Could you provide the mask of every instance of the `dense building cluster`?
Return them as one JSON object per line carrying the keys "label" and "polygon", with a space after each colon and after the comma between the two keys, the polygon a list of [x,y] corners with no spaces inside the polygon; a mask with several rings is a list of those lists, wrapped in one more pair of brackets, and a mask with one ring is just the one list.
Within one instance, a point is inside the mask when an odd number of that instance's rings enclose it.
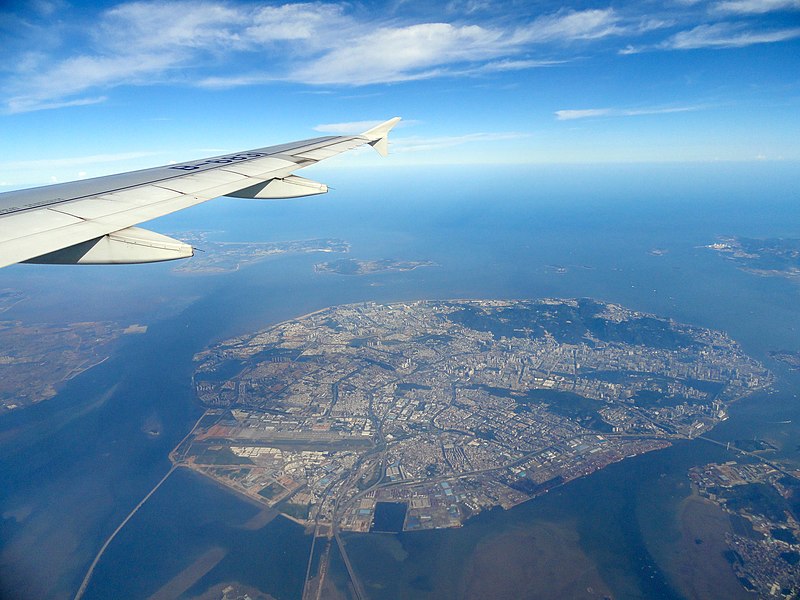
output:
{"label": "dense building cluster", "polygon": [[594,300],[546,300],[532,301],[426,301],[390,304],[370,303],[329,308],[208,349],[196,357],[195,389],[209,411],[175,458],[302,521],[348,530],[369,531],[380,502],[405,503],[404,529],[453,527],[488,507],[511,506],[627,457],[668,446],[671,439],[698,436],[726,417],[728,403],[770,383],[770,375],[723,333],[690,327]]}

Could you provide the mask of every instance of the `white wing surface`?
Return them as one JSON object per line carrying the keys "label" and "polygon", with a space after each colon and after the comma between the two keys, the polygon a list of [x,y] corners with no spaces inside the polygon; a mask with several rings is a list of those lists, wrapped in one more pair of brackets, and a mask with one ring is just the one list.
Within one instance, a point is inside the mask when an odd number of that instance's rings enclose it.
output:
{"label": "white wing surface", "polygon": [[297,197],[325,193],[328,186],[293,175],[294,171],[364,144],[370,144],[382,155],[386,156],[388,131],[401,119],[396,117],[360,135],[323,137],[161,167],[0,194],[0,267],[20,262],[67,264],[110,264],[152,262],[193,256],[193,247],[163,235],[140,228],[134,225],[222,196],[267,199]]}

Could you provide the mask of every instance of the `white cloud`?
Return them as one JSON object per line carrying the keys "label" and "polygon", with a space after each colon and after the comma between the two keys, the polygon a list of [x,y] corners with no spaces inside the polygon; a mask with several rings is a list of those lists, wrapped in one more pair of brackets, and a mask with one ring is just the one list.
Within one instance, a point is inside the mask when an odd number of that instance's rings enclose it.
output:
{"label": "white cloud", "polygon": [[306,83],[358,85],[416,80],[449,75],[466,75],[484,72],[530,68],[560,62],[553,60],[511,59],[529,47],[550,42],[567,43],[580,40],[591,40],[622,33],[617,18],[612,9],[603,10],[565,11],[537,19],[530,24],[512,29],[475,25],[455,25],[448,23],[425,23],[399,27],[383,27],[356,37],[342,44],[338,44],[316,60],[295,70],[289,78]]}
{"label": "white cloud", "polygon": [[308,83],[323,84],[362,84],[402,81],[425,78],[445,73],[437,67],[444,65],[495,58],[508,51],[509,41],[500,30],[494,30],[475,25],[457,26],[446,23],[426,23],[396,28],[381,28],[333,49],[311,64],[301,67],[293,73],[292,79]]}
{"label": "white cloud", "polygon": [[487,0],[453,0],[447,4],[446,11],[452,13],[472,14],[474,13],[486,11],[493,9],[492,3]]}
{"label": "white cloud", "polygon": [[634,46],[630,44],[625,47],[617,51],[619,55],[632,55],[641,53],[645,48],[641,47]]}
{"label": "white cloud", "polygon": [[648,115],[669,114],[689,112],[693,112],[707,108],[706,106],[683,106],[681,107],[655,108],[635,109],[630,109],[619,111],[621,116],[635,116]]}
{"label": "white cloud", "polygon": [[107,96],[101,96],[97,97],[90,97],[71,100],[59,101],[48,101],[37,98],[26,97],[10,98],[7,102],[7,111],[10,113],[17,113],[28,112],[36,110],[48,110],[69,107],[84,106],[102,103],[107,100]]}
{"label": "white cloud", "polygon": [[619,19],[613,9],[609,8],[604,10],[560,11],[556,14],[538,18],[532,24],[520,28],[515,37],[520,41],[541,43],[550,41],[563,42],[598,39],[611,35],[619,35],[624,31]]}
{"label": "white cloud", "polygon": [[245,29],[243,38],[247,40],[260,43],[290,40],[303,40],[306,44],[310,43],[314,48],[322,41],[319,33],[327,29],[334,30],[341,34],[351,27],[351,21],[344,16],[344,11],[342,6],[332,4],[304,3],[302,4],[288,4],[276,7],[266,6],[256,10],[253,19],[253,23]]}
{"label": "white cloud", "polygon": [[212,89],[226,89],[245,86],[260,85],[282,80],[283,79],[266,73],[254,73],[250,74],[246,74],[227,76],[215,76],[202,78],[196,82],[196,86]]}
{"label": "white cloud", "polygon": [[668,49],[724,48],[743,47],[756,44],[780,42],[800,37],[800,28],[781,29],[766,31],[760,31],[745,29],[742,25],[726,23],[718,23],[710,25],[700,25],[690,30],[677,33],[660,45],[661,48]]}
{"label": "white cloud", "polygon": [[[532,18],[508,19],[509,13],[484,0],[456,0],[444,14],[461,20],[431,22],[415,15],[427,12],[401,2],[386,14],[365,11],[347,1],[268,4],[263,0],[240,4],[229,0],[178,0],[125,2],[98,13],[91,27],[69,22],[63,0],[41,0],[43,11],[58,7],[58,12],[13,40],[13,51],[0,72],[0,99],[8,113],[96,103],[115,86],[179,84],[213,88],[262,85],[280,81],[314,85],[358,86],[445,77],[482,76],[493,73],[534,68],[567,62],[584,53],[587,46],[623,36],[626,46],[619,54],[632,54],[645,49],[654,50],[740,46],[791,39],[800,35],[800,29],[761,31],[723,23],[702,25],[676,34],[661,44],[635,45],[644,33],[675,26],[683,17],[651,15],[627,8],[562,10]],[[799,0],[718,0],[716,11],[751,13],[797,7]]]}
{"label": "white cloud", "polygon": [[556,118],[559,120],[570,120],[606,116],[611,113],[611,109],[604,108],[602,109],[571,109],[559,110],[555,112]]}
{"label": "white cloud", "polygon": [[601,117],[622,117],[652,115],[669,114],[695,111],[702,110],[706,106],[682,106],[680,107],[661,107],[634,109],[597,108],[591,109],[569,109],[555,111],[556,120],[571,120]]}
{"label": "white cloud", "polygon": [[29,5],[32,10],[46,17],[50,17],[58,11],[63,9],[66,3],[58,0],[54,1],[42,0],[32,0]]}
{"label": "white cloud", "polygon": [[361,84],[410,80],[431,77],[441,73],[436,67],[445,64],[498,57],[501,33],[473,25],[459,27],[444,23],[426,23],[402,28],[383,28],[332,50],[308,66],[302,67],[292,75],[293,79],[309,83],[340,84]]}
{"label": "white cloud", "polygon": [[32,74],[22,81],[11,86],[11,90],[22,92],[13,95],[7,102],[7,112],[21,112],[69,106],[92,104],[102,100],[90,98],[65,99],[93,88],[105,88],[124,83],[154,82],[157,74],[175,63],[173,58],[164,53],[136,54],[134,55],[102,56],[79,56],[66,59],[46,70]]}
{"label": "white cloud", "polygon": [[472,69],[471,72],[476,74],[480,73],[499,72],[517,70],[530,69],[534,68],[552,66],[565,63],[563,60],[522,60],[504,59],[486,63],[477,68]]}
{"label": "white cloud", "polygon": [[[90,29],[80,29],[86,40],[65,39],[63,47],[75,48],[68,55],[56,49],[28,53],[27,60],[16,60],[14,73],[4,81],[6,112],[17,112],[89,103],[79,96],[97,88],[105,90],[121,85],[150,85],[174,81],[214,88],[264,84],[280,80],[311,84],[359,85],[416,80],[444,76],[460,76],[532,68],[562,61],[548,56],[538,59],[528,53],[547,44],[562,45],[577,41],[597,40],[625,30],[614,10],[564,10],[521,23],[483,21],[479,24],[440,22],[404,22],[398,17],[363,16],[349,4],[313,2],[281,5],[235,4],[221,0],[176,0],[164,2],[138,1],[120,4],[100,13]],[[461,5],[460,15],[487,11],[488,3],[471,1]],[[36,39],[48,39],[46,25],[37,30]],[[216,66],[225,64],[226,72],[214,72]]]}
{"label": "white cloud", "polygon": [[531,134],[519,132],[483,132],[455,136],[425,137],[413,137],[398,138],[392,141],[392,150],[399,153],[422,152],[454,147],[472,143],[480,143],[503,142],[511,140],[528,138]]}
{"label": "white cloud", "polygon": [[726,0],[713,5],[712,10],[719,12],[742,14],[764,14],[770,12],[785,10],[796,10],[800,9],[800,0]]}
{"label": "white cloud", "polygon": [[151,2],[136,2],[118,5],[104,13],[94,35],[99,46],[114,49],[126,55],[165,49],[222,47],[235,44],[239,38],[238,30],[246,23],[247,13],[218,2],[191,2],[178,1],[161,3]]}

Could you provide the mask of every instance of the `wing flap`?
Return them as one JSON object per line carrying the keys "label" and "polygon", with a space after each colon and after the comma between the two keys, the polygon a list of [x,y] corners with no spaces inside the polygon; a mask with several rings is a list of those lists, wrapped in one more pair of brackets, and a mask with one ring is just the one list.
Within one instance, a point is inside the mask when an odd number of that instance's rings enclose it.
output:
{"label": "wing flap", "polygon": [[110,232],[107,227],[94,221],[81,221],[70,225],[54,228],[6,241],[0,242],[0,267],[23,261],[105,235],[117,230],[114,226]]}
{"label": "wing flap", "polygon": [[157,233],[136,227],[130,227],[123,230],[39,256],[25,262],[40,264],[131,264],[149,262],[158,262],[191,257],[194,252],[192,246]]}

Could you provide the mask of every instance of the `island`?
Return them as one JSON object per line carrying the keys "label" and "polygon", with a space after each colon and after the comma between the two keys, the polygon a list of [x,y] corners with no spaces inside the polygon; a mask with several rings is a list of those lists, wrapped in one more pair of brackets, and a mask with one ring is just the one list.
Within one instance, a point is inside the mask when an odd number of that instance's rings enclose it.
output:
{"label": "island", "polygon": [[767,461],[730,461],[723,464],[713,463],[691,469],[689,475],[694,493],[726,512],[730,523],[726,535],[724,555],[743,587],[761,598],[775,597],[796,598],[800,595],[800,480],[795,473],[789,472],[778,464]]}
{"label": "island", "polygon": [[148,327],[137,324],[126,326],[111,322],[87,322],[64,324],[25,324],[19,321],[0,321],[0,409],[0,413],[25,407],[53,397],[64,383],[90,368],[106,360],[115,349],[115,343],[121,335],[146,333]]}
{"label": "island", "polygon": [[180,274],[201,275],[210,275],[237,271],[242,267],[273,256],[291,254],[301,254],[318,252],[329,253],[347,253],[351,247],[345,240],[326,238],[268,242],[222,242],[209,239],[212,232],[193,232],[188,234],[176,234],[195,247],[197,251],[193,257],[180,263],[173,271]]}
{"label": "island", "polygon": [[319,263],[315,265],[315,272],[320,273],[330,273],[342,275],[368,275],[388,272],[409,271],[419,268],[436,266],[436,263],[429,261],[410,261],[391,259],[369,260],[363,260],[351,258],[342,258],[337,260]]}
{"label": "island", "polygon": [[705,247],[719,253],[735,263],[742,271],[761,276],[776,276],[794,279],[800,277],[800,239],[788,238],[779,238],[761,239],[741,237],[722,237],[716,242]]}
{"label": "island", "polygon": [[468,518],[494,506],[508,508],[627,457],[668,446],[673,439],[697,437],[725,418],[730,402],[771,384],[771,374],[723,333],[693,327],[589,299],[545,301],[466,300],[346,305],[325,309],[251,335],[223,342],[198,354],[193,385],[207,412],[171,458],[300,522],[327,531],[409,530],[459,526]]}
{"label": "island", "polygon": [[771,358],[788,366],[790,370],[800,370],[800,352],[784,350],[775,350],[768,353]]}

